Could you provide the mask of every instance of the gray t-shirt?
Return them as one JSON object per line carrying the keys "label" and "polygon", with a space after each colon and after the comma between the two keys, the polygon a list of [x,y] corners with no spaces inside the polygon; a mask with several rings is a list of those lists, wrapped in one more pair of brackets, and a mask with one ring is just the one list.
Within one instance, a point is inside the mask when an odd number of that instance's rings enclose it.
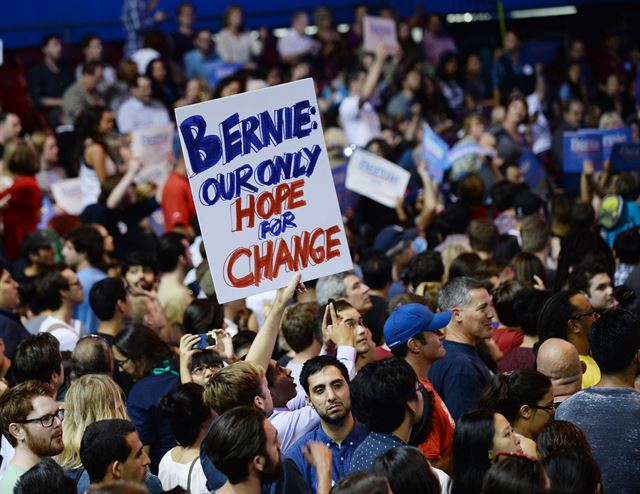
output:
{"label": "gray t-shirt", "polygon": [[593,454],[601,469],[604,493],[627,494],[640,493],[640,392],[630,388],[598,388],[591,387],[576,394],[560,405],[554,417],[558,420],[566,420],[580,427],[586,434],[592,449]]}

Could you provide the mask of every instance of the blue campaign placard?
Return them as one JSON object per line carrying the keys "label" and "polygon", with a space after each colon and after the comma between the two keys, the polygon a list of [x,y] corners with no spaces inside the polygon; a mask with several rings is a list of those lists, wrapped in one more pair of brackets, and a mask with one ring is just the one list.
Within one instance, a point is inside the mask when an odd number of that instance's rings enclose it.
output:
{"label": "blue campaign placard", "polygon": [[613,172],[630,171],[640,171],[640,144],[629,143],[618,143],[613,146],[611,156],[612,168]]}
{"label": "blue campaign placard", "polygon": [[448,160],[449,147],[445,141],[433,131],[429,125],[425,123],[422,144],[422,154],[428,165],[429,172],[438,183],[442,183],[445,172],[449,169],[451,165]]}
{"label": "blue campaign placard", "polygon": [[596,167],[601,167],[602,163],[601,159],[602,153],[602,140],[597,131],[592,132],[583,131],[579,132],[565,132],[563,136],[563,158],[564,164],[563,169],[564,173],[582,173],[583,163],[586,159],[593,161]]}
{"label": "blue campaign placard", "polygon": [[623,127],[625,128],[611,129],[605,129],[601,130],[602,142],[602,158],[603,162],[610,159],[612,150],[615,144],[631,143],[632,139],[631,127]]}
{"label": "blue campaign placard", "polygon": [[530,149],[526,148],[518,162],[526,183],[532,188],[539,186],[546,178],[546,172],[539,161]]}

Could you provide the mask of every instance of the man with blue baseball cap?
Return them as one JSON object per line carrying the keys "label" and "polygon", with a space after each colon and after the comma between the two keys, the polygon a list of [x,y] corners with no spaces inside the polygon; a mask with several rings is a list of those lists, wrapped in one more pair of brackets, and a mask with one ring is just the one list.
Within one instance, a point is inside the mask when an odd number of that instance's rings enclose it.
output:
{"label": "man with blue baseball cap", "polygon": [[445,404],[428,379],[428,372],[434,362],[445,356],[445,349],[442,343],[445,336],[444,330],[451,320],[451,311],[433,313],[424,305],[417,303],[411,303],[396,308],[391,314],[384,325],[384,336],[387,345],[395,356],[405,360],[415,371],[419,381],[433,397],[433,410],[430,431],[425,441],[418,446],[433,466],[451,473],[450,461],[455,423]]}

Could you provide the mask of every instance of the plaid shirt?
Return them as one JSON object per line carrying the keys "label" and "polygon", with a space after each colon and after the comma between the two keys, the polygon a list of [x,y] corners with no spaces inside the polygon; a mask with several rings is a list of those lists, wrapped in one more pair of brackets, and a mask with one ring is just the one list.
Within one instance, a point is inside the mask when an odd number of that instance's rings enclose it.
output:
{"label": "plaid shirt", "polygon": [[125,0],[123,3],[122,18],[123,26],[125,33],[125,52],[126,56],[130,56],[134,52],[142,47],[142,39],[144,34],[154,23],[152,12],[148,11],[148,0]]}

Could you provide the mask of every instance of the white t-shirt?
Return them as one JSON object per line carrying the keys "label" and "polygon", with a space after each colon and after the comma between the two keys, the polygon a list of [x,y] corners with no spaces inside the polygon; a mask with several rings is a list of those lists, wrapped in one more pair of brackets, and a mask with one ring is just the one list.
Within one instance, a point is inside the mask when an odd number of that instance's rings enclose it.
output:
{"label": "white t-shirt", "polygon": [[360,108],[359,103],[359,95],[345,97],[339,107],[340,121],[348,143],[363,147],[372,139],[381,136],[381,124],[377,113],[372,105],[367,101]]}
{"label": "white t-shirt", "polygon": [[48,332],[54,336],[60,342],[60,352],[68,351],[71,352],[74,350],[77,343],[80,338],[80,332],[79,327],[76,328],[67,324],[63,321],[49,315],[42,323],[38,332]]}
{"label": "white t-shirt", "polygon": [[[178,486],[186,490],[188,485],[189,473],[192,463],[190,462],[184,464],[174,461],[171,455],[174,448],[166,453],[161,460],[159,464],[158,476],[161,482],[163,490],[168,491]],[[209,494],[209,490],[206,485],[206,479],[198,456],[196,457],[191,474],[191,482],[189,488],[191,494]]]}

